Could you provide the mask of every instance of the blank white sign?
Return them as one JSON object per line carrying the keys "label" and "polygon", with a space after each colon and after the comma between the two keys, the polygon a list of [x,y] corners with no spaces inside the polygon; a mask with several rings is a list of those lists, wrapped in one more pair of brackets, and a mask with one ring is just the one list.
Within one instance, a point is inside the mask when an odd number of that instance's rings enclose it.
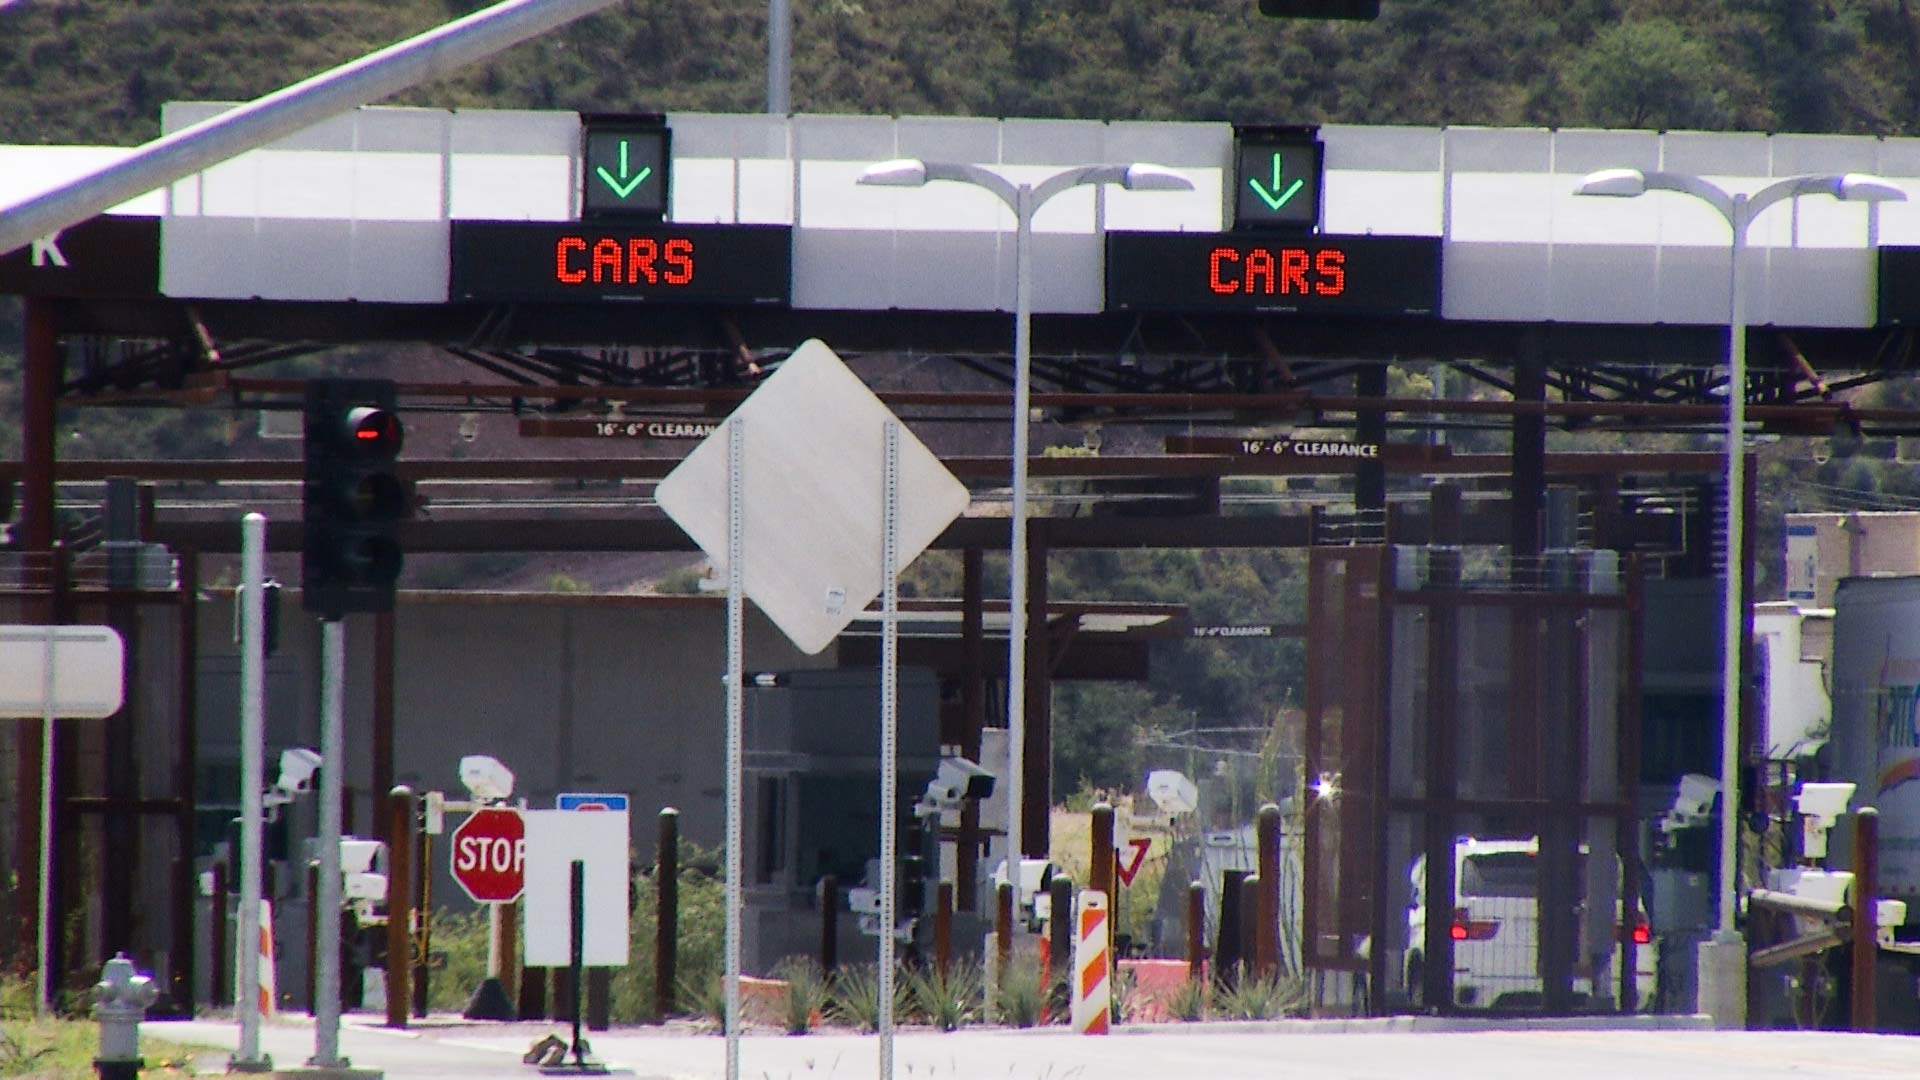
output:
{"label": "blank white sign", "polygon": [[584,861],[584,908],[583,963],[587,966],[623,966],[628,962],[629,866],[629,813],[622,811],[523,810],[525,829],[525,904],[524,963],[530,966],[565,967],[571,964],[571,921],[570,888],[572,861]]}
{"label": "blank white sign", "polygon": [[[122,707],[124,687],[124,645],[121,637],[111,626],[84,626],[0,625],[0,718],[31,718],[46,715],[50,703],[55,717],[99,719],[111,716]],[[47,701],[48,641],[53,649],[53,701]]]}
{"label": "blank white sign", "polygon": [[[897,419],[828,346],[816,339],[803,344],[657,486],[658,505],[721,567],[727,562],[727,457],[731,428],[744,421],[744,591],[801,651],[812,655],[821,652],[882,590],[884,424]],[[898,564],[902,570],[963,512],[971,499],[965,487],[911,431],[900,426],[897,522]]]}

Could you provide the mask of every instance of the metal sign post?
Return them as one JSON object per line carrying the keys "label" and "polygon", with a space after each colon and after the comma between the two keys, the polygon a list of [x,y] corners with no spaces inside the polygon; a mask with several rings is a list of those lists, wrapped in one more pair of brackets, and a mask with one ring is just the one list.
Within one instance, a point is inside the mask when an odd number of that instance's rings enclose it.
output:
{"label": "metal sign post", "polygon": [[882,545],[882,599],[880,841],[881,880],[880,884],[879,999],[879,1080],[891,1080],[893,1073],[894,999],[897,878],[896,851],[897,847],[898,719],[897,699],[898,637],[897,619],[899,443],[900,423],[889,419],[884,425]]}
{"label": "metal sign post", "polygon": [[337,1053],[340,1018],[340,846],[344,779],[343,696],[345,668],[344,622],[336,619],[322,622],[321,749],[322,758],[319,794],[320,828],[320,864],[315,901],[315,943],[317,968],[314,986],[315,1053],[307,1064],[322,1069],[344,1068],[347,1063]]}
{"label": "metal sign post", "polygon": [[[242,521],[241,726],[241,826],[239,926],[236,940],[239,945],[239,969],[235,997],[240,1026],[239,1046],[230,1064],[234,1071],[267,1071],[273,1064],[259,1050],[260,1003],[259,998],[262,879],[262,830],[264,783],[264,660],[265,614],[264,583],[266,517],[258,513],[248,513]],[[223,910],[212,917],[224,920]]]}
{"label": "metal sign post", "polygon": [[726,853],[724,994],[725,998],[726,1080],[738,1080],[740,1073],[740,979],[743,888],[742,817],[743,779],[743,689],[744,667],[743,622],[745,524],[744,479],[745,418],[736,414],[728,425],[727,472],[726,717],[726,791],[725,842]]}

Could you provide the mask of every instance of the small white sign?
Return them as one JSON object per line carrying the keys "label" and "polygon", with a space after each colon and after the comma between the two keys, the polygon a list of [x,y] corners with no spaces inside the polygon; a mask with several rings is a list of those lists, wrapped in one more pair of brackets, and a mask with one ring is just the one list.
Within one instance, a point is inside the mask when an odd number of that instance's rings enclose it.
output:
{"label": "small white sign", "polygon": [[629,960],[629,814],[623,809],[589,813],[566,810],[523,810],[526,836],[523,957],[527,966],[564,967],[571,964],[571,863],[584,861],[584,910],[583,961],[586,966],[624,966]]}
{"label": "small white sign", "polygon": [[1817,599],[1818,539],[1816,525],[1788,525],[1786,541],[1786,598],[1791,601],[1811,603]]}
{"label": "small white sign", "polygon": [[[40,718],[50,710],[55,717],[101,719],[120,711],[124,690],[124,643],[113,627],[85,625],[0,625],[0,718]],[[52,642],[53,691],[50,703],[47,695],[48,643]]]}

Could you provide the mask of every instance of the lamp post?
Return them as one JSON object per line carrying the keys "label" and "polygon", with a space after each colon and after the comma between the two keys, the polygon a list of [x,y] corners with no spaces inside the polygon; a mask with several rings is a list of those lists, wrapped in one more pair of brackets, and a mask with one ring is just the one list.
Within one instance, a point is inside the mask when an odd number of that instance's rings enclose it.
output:
{"label": "lamp post", "polygon": [[1745,481],[1744,444],[1746,378],[1744,277],[1742,267],[1748,227],[1759,214],[1782,199],[1819,194],[1856,202],[1905,201],[1905,192],[1882,179],[1862,174],[1800,176],[1781,179],[1753,193],[1731,193],[1704,179],[1690,175],[1622,168],[1592,172],[1574,189],[1577,195],[1635,197],[1651,190],[1674,191],[1694,197],[1712,207],[1727,221],[1731,231],[1728,336],[1727,342],[1728,408],[1726,431],[1726,514],[1725,549],[1726,581],[1723,614],[1718,908],[1715,935],[1700,948],[1700,1004],[1720,1026],[1745,1026],[1744,945],[1735,927],[1740,695],[1744,584],[1747,568],[1743,563]]}
{"label": "lamp post", "polygon": [[986,168],[971,164],[927,162],[917,159],[897,159],[870,166],[857,181],[862,185],[919,187],[934,179],[961,182],[987,189],[1007,205],[1016,218],[1015,377],[1012,436],[1009,647],[1007,712],[1009,748],[1008,807],[1008,878],[1018,888],[1022,841],[1023,779],[1025,756],[1025,671],[1028,448],[1030,400],[1031,220],[1039,208],[1054,196],[1073,187],[1114,183],[1128,190],[1187,191],[1194,185],[1181,174],[1152,164],[1086,165],[1067,169],[1036,184],[1015,183]]}

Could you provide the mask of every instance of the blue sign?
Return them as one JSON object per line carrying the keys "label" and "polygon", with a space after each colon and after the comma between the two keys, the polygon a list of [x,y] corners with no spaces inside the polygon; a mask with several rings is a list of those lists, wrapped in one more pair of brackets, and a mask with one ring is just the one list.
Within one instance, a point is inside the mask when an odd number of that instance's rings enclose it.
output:
{"label": "blue sign", "polygon": [[629,797],[625,794],[597,793],[560,793],[556,799],[556,809],[566,811],[612,811],[627,812],[629,808]]}

